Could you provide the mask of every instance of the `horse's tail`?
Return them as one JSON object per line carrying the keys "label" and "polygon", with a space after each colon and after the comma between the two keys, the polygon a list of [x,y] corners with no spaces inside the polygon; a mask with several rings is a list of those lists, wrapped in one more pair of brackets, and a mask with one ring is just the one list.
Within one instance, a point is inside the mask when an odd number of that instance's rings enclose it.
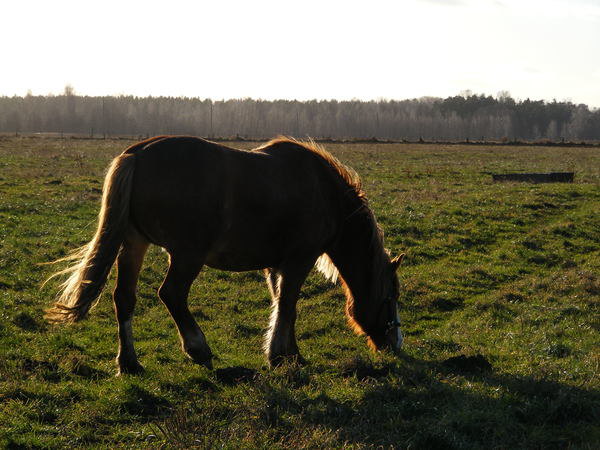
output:
{"label": "horse's tail", "polygon": [[129,220],[131,188],[135,164],[135,156],[133,152],[121,154],[114,159],[105,178],[102,201],[96,233],[90,242],[59,261],[73,261],[71,266],[51,276],[69,275],[62,285],[54,306],[48,309],[45,316],[47,320],[54,323],[67,322],[75,322],[84,318],[103,289],[113,264],[121,247]]}

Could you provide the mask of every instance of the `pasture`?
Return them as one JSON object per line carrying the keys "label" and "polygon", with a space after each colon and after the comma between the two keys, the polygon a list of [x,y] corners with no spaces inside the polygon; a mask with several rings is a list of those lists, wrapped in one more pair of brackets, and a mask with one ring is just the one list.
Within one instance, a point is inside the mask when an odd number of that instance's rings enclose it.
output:
{"label": "pasture", "polygon": [[[156,294],[166,269],[166,254],[151,247],[141,274],[134,326],[138,355],[146,370],[143,375],[116,377],[117,330],[111,300],[114,272],[89,319],[71,326],[49,326],[41,317],[56,291],[57,281],[39,286],[58,267],[39,264],[57,259],[89,240],[95,229],[104,172],[110,160],[128,145],[130,141],[5,137],[0,138],[0,447],[62,447],[344,447],[394,446],[400,448],[598,448],[600,442],[600,155],[598,148],[496,147],[399,144],[325,144],[327,149],[358,172],[392,254],[407,253],[399,273],[401,281],[400,311],[405,339],[402,355],[375,354],[345,325],[343,292],[313,271],[304,286],[298,306],[297,341],[309,365],[268,369],[261,346],[269,315],[269,295],[261,272],[234,273],[204,269],[192,287],[189,303],[215,354],[213,372],[192,363],[181,352],[175,326]],[[490,174],[514,171],[533,172],[576,171],[574,184],[493,183]],[[255,147],[249,143],[231,143],[240,147]]]}

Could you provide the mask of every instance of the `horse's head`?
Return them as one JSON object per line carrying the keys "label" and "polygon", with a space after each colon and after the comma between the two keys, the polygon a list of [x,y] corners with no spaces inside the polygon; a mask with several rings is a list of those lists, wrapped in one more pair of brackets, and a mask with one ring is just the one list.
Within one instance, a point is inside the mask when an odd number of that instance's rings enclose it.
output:
{"label": "horse's head", "polygon": [[375,350],[390,349],[396,353],[401,348],[403,341],[403,336],[401,331],[398,310],[399,284],[398,278],[396,272],[404,257],[404,253],[391,259],[385,270],[383,280],[384,285],[382,291],[384,295],[379,301],[372,325],[366,333],[368,337],[369,345]]}

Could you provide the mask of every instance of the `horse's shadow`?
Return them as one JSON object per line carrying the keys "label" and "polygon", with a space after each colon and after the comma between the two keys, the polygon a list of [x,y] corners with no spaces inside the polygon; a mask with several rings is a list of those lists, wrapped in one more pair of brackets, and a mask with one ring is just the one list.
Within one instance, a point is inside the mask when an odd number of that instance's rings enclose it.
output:
{"label": "horse's shadow", "polygon": [[[364,386],[364,393],[358,403],[340,401],[323,392],[313,397],[303,397],[302,401],[290,401],[290,395],[277,396],[270,390],[265,391],[269,412],[266,416],[266,426],[277,425],[283,432],[293,433],[292,427],[286,430],[284,417],[296,414],[307,427],[324,427],[335,432],[338,445],[394,446],[415,448],[566,447],[590,444],[590,430],[596,429],[600,419],[600,393],[548,380],[502,374],[475,360],[425,361],[403,355],[400,362],[377,364],[358,360],[340,367],[340,375]],[[311,369],[320,372],[317,366]]]}
{"label": "horse's shadow", "polygon": [[[356,447],[444,448],[538,448],[593,447],[599,437],[597,424],[600,420],[600,392],[546,379],[507,374],[496,370],[482,357],[458,357],[429,362],[402,353],[398,359],[384,358],[376,362],[358,357],[341,361],[303,366],[293,363],[274,369],[263,368],[259,370],[239,366],[216,369],[206,392],[212,392],[218,399],[222,390],[242,385],[239,407],[208,409],[200,405],[196,415],[182,418],[177,414],[161,423],[165,430],[164,436],[173,443],[195,442],[199,435],[214,435],[216,423],[232,429],[218,432],[225,438],[236,439],[235,429],[243,424],[253,430],[265,430],[271,440],[282,443],[304,442],[313,445],[315,440],[306,436],[324,435],[323,447]],[[319,381],[324,375],[343,379],[341,383],[336,383],[335,394]],[[196,379],[183,389],[198,390]]]}

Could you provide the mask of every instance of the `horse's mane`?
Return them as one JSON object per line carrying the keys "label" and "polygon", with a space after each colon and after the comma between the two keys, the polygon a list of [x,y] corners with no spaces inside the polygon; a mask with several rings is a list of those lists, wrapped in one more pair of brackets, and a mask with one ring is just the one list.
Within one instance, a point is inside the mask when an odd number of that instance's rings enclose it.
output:
{"label": "horse's mane", "polygon": [[349,188],[351,188],[365,206],[367,202],[366,196],[362,188],[362,182],[358,174],[351,168],[345,165],[318,143],[311,139],[306,141],[302,141],[286,136],[278,136],[257,149],[263,149],[267,147],[275,146],[283,144],[291,144],[313,153],[319,157],[342,178]]}

